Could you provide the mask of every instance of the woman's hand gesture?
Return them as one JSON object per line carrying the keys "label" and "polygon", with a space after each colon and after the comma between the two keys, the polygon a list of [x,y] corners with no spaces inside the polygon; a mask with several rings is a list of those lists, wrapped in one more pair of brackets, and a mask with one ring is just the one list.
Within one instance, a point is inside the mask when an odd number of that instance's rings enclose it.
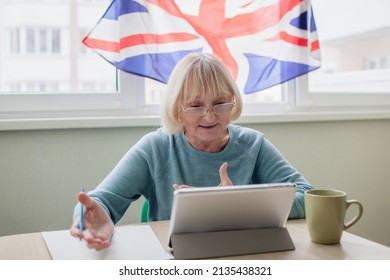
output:
{"label": "woman's hand gesture", "polygon": [[106,212],[99,203],[89,197],[86,193],[80,192],[77,196],[77,200],[84,205],[84,230],[80,231],[79,227],[79,223],[77,220],[71,227],[71,235],[77,238],[85,240],[87,244],[88,248],[92,248],[97,250],[101,250],[106,248],[110,246],[111,242],[110,241],[112,237],[114,230],[114,226],[111,220]]}
{"label": "woman's hand gesture", "polygon": [[[229,177],[227,172],[228,164],[227,162],[224,162],[221,166],[219,170],[220,179],[221,181],[219,185],[220,186],[233,186],[233,184]],[[187,185],[182,185],[174,184],[173,187],[175,189],[188,188],[192,187]]]}

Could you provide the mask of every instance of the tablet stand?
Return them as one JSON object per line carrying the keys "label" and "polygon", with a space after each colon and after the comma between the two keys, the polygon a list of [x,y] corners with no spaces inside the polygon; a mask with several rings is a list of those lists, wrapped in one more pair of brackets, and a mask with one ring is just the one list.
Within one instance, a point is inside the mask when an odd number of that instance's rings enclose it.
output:
{"label": "tablet stand", "polygon": [[174,234],[171,237],[171,246],[173,250],[174,259],[194,259],[220,257],[227,256],[249,254],[272,252],[279,251],[292,250],[296,249],[286,227],[283,227],[281,228],[268,228],[256,229],[234,230],[209,232]]}

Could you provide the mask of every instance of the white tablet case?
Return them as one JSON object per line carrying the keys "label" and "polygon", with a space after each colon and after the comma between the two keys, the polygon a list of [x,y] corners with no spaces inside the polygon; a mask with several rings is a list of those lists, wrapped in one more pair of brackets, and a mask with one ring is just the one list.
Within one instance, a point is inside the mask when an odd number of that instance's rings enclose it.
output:
{"label": "white tablet case", "polygon": [[169,244],[172,248],[175,259],[193,259],[278,251],[295,249],[294,245],[285,225],[295,197],[296,188],[295,184],[287,183],[269,184],[217,187],[204,187],[175,190],[169,232]]}

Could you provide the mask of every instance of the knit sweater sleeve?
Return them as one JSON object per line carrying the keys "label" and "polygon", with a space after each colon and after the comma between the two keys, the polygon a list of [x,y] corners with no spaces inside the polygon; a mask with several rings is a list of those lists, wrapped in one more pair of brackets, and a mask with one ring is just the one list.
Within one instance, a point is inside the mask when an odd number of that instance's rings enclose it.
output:
{"label": "knit sweater sleeve", "polygon": [[296,194],[289,217],[290,219],[297,218],[305,218],[304,193],[305,191],[313,188],[303,176],[291,165],[277,149],[274,145],[270,143],[267,139],[263,138],[263,139],[259,153],[257,164],[255,170],[255,175],[259,181],[264,182],[276,183],[279,182],[288,182],[295,183],[297,187],[297,191]]}
{"label": "knit sweater sleeve", "polygon": [[136,200],[141,196],[145,196],[149,189],[153,187],[153,179],[151,175],[151,164],[153,164],[153,153],[157,152],[153,150],[153,139],[156,135],[151,134],[145,136],[125,154],[119,162],[97,187],[92,191],[88,193],[89,196],[97,201],[106,211],[109,215],[113,223],[116,224],[124,214],[132,202]]}

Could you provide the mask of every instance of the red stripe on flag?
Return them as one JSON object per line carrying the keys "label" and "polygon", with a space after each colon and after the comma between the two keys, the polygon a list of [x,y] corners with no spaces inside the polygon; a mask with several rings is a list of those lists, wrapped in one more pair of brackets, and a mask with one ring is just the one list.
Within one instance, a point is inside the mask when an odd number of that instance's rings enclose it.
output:
{"label": "red stripe on flag", "polygon": [[160,35],[156,34],[139,34],[125,37],[120,40],[121,49],[122,48],[131,47],[131,46],[144,44],[160,44],[174,42],[181,42],[193,40],[200,38],[192,34],[186,33],[170,33],[168,34],[164,34]]}
{"label": "red stripe on flag", "polygon": [[317,39],[315,42],[314,40],[311,44],[310,49],[311,51],[315,51],[319,49],[320,49],[319,41]]}
{"label": "red stripe on flag", "polygon": [[87,46],[94,49],[101,50],[118,53],[119,51],[119,43],[115,42],[102,40],[90,38],[91,37],[85,37],[82,42]]}
{"label": "red stripe on flag", "polygon": [[160,44],[174,42],[181,42],[194,40],[200,38],[194,35],[186,33],[171,33],[169,34],[164,34],[160,35],[154,34],[141,34],[133,35],[121,38],[119,43],[117,42],[108,41],[90,38],[91,37],[87,37],[82,41],[85,45],[91,48],[112,52],[119,53],[121,49],[122,49],[138,45],[153,44]]}
{"label": "red stripe on flag", "polygon": [[286,32],[280,32],[280,33],[271,38],[270,38],[266,41],[273,41],[282,40],[292,44],[300,46],[304,46],[304,47],[308,46],[308,40],[306,39],[294,36],[291,35]]}

